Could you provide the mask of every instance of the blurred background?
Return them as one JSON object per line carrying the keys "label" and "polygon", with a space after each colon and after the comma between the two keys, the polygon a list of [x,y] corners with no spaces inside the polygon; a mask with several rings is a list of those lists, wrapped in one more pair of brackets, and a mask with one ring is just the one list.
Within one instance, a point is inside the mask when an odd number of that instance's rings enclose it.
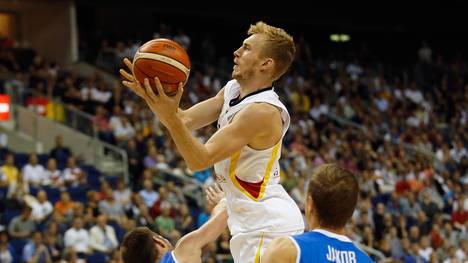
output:
{"label": "blurred background", "polygon": [[[192,71],[180,106],[185,109],[216,94],[230,78],[234,51],[240,46],[250,25],[261,20],[284,29],[294,36],[298,54],[289,72],[274,85],[292,115],[292,124],[285,138],[281,162],[282,183],[303,211],[308,179],[315,167],[323,163],[335,162],[357,173],[361,188],[358,206],[347,228],[347,235],[378,262],[468,262],[468,71],[467,62],[468,40],[466,17],[468,4],[461,0],[409,3],[401,1],[306,3],[292,0],[284,3],[258,3],[262,8],[247,2],[205,3],[180,3],[132,1],[52,0],[0,0],[0,262],[73,262],[118,262],[118,250],[124,234],[137,226],[147,226],[175,242],[183,235],[201,226],[209,218],[209,209],[205,206],[204,188],[214,182],[211,169],[194,173],[187,169],[165,129],[141,100],[123,86],[118,72],[124,57],[132,58],[140,45],[154,38],[171,38],[186,48],[192,61]],[[202,262],[233,262],[229,253],[229,231],[204,249]],[[209,126],[194,133],[202,141],[206,141],[217,128]]]}

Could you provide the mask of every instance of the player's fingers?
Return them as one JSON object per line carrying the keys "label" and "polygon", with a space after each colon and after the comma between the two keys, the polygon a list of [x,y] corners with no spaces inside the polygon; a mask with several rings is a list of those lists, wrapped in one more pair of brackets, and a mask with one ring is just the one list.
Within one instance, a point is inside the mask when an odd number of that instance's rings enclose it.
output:
{"label": "player's fingers", "polygon": [[219,192],[223,192],[223,190],[220,184],[216,183],[216,188],[218,191]]}
{"label": "player's fingers", "polygon": [[130,71],[131,72],[133,72],[133,67],[132,63],[128,58],[124,58],[124,63]]}
{"label": "player's fingers", "polygon": [[134,84],[134,82],[126,81],[122,81],[122,84],[126,87],[130,89],[139,96],[142,97],[145,95],[143,91],[140,86]]}
{"label": "player's fingers", "polygon": [[155,77],[154,79],[157,90],[159,96],[163,98],[166,98],[167,96],[164,91],[163,87],[158,77]]}
{"label": "player's fingers", "polygon": [[178,106],[180,103],[181,98],[183,94],[184,89],[183,88],[183,84],[184,83],[180,82],[178,88],[175,99],[177,103]]}
{"label": "player's fingers", "polygon": [[153,240],[165,248],[171,247],[172,246],[170,242],[166,239],[159,235],[155,235],[157,236],[153,236]]}
{"label": "player's fingers", "polygon": [[134,77],[126,71],[124,69],[120,69],[119,72],[123,77],[129,81],[134,81]]}
{"label": "player's fingers", "polygon": [[159,97],[154,93],[149,80],[148,78],[145,78],[144,83],[146,93],[149,98],[156,99]]}

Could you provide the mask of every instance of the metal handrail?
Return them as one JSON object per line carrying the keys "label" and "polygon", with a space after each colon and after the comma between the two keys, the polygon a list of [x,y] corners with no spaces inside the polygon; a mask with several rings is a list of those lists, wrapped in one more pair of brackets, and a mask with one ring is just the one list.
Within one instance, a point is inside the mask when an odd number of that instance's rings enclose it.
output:
{"label": "metal handrail", "polygon": [[[92,138],[90,143],[97,144],[101,145],[104,149],[114,153],[115,155],[120,156],[120,160],[122,161],[122,174],[125,182],[129,183],[128,158],[126,151],[123,149],[103,141],[98,138],[97,130],[95,128],[92,115],[75,108],[72,106],[66,104],[55,98],[48,98],[48,100],[62,107],[70,113],[71,119],[71,123],[67,121],[67,120],[63,122],[52,119],[51,120],[74,129],[74,130]],[[6,89],[10,94],[12,104],[25,105],[24,99],[17,89],[7,87],[12,84],[7,82],[6,85]],[[34,97],[48,97],[43,94],[35,90],[25,87],[22,92],[29,94]],[[83,126],[79,128],[78,117],[80,120],[85,122]],[[82,128],[86,127],[90,128],[89,132],[88,132]],[[32,111],[37,113],[37,107]],[[12,79],[10,76],[8,79]]]}

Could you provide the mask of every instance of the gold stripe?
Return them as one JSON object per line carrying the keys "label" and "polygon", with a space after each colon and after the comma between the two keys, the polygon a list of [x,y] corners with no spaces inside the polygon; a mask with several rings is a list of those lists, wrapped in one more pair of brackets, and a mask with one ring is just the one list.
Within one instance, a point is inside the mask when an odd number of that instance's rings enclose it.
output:
{"label": "gold stripe", "polygon": [[171,65],[177,68],[183,72],[188,78],[190,71],[185,65],[174,59],[166,56],[153,53],[147,53],[137,52],[134,58],[134,63],[139,59],[150,59],[160,61]]}
{"label": "gold stripe", "polygon": [[259,263],[260,261],[260,257],[261,249],[263,242],[264,233],[262,231],[262,234],[259,244],[255,257],[254,263]]}
{"label": "gold stripe", "polygon": [[265,190],[266,186],[268,183],[270,177],[270,173],[273,165],[275,161],[278,150],[281,143],[281,139],[274,147],[273,151],[272,152],[272,156],[267,166],[264,176],[264,180],[261,186],[260,193],[258,199],[260,199],[263,197]]}
{"label": "gold stripe", "polygon": [[263,197],[266,187],[270,178],[270,174],[271,170],[276,158],[279,147],[281,143],[281,139],[274,147],[272,151],[272,155],[267,165],[264,176],[263,177],[263,182],[261,186],[259,196],[255,197],[241,186],[235,176],[235,172],[238,160],[240,156],[240,151],[236,152],[235,154],[231,156],[231,159],[229,171],[230,179],[239,190],[254,201],[257,201]]}

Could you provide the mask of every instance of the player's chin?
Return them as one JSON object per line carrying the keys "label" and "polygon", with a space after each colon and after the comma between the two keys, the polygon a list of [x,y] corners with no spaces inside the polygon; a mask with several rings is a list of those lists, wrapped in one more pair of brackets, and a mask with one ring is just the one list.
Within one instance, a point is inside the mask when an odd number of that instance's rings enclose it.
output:
{"label": "player's chin", "polygon": [[233,70],[232,73],[232,79],[239,79],[241,75],[235,70]]}

